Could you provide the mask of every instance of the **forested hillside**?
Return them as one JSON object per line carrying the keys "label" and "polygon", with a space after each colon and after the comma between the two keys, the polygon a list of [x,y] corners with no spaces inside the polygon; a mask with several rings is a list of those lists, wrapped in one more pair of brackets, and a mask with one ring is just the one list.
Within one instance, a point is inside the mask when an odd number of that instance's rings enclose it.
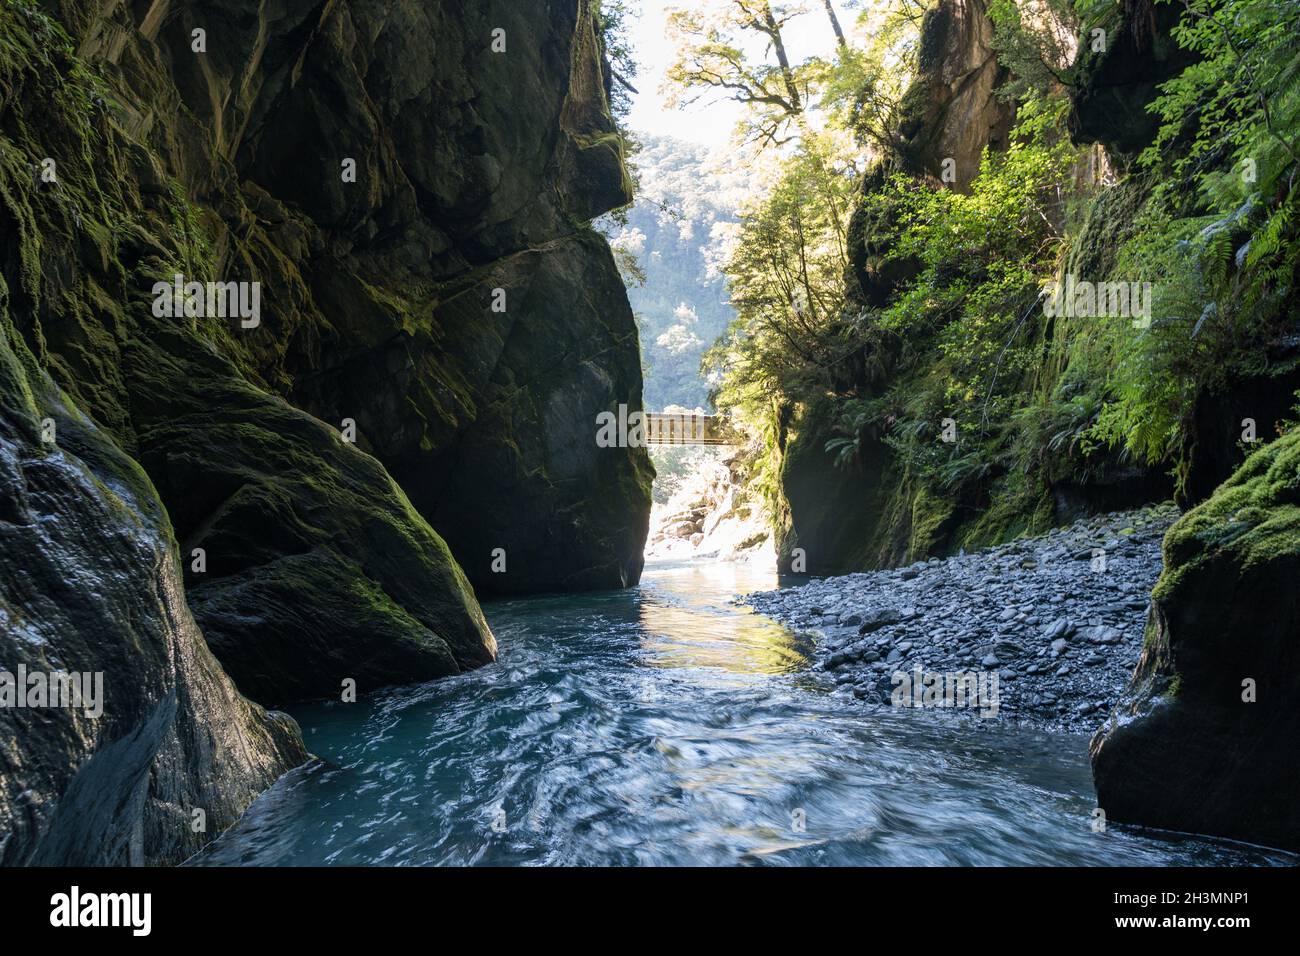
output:
{"label": "forested hillside", "polygon": [[618,222],[608,224],[607,232],[623,266],[641,337],[645,369],[645,406],[660,410],[672,404],[692,408],[708,404],[707,387],[700,374],[701,356],[734,319],[719,259],[734,235],[739,188],[734,173],[720,166],[702,145],[642,134],[632,163],[638,179],[637,201]]}

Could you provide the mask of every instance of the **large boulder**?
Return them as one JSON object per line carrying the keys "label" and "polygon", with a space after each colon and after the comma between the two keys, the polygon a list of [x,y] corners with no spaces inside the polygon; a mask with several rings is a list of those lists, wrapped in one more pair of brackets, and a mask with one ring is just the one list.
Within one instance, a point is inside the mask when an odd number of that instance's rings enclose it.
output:
{"label": "large boulder", "polygon": [[[446,538],[477,589],[498,593],[627,586],[638,581],[650,506],[651,469],[644,448],[597,449],[595,415],[602,410],[640,410],[642,384],[637,333],[620,275],[605,240],[587,227],[589,218],[632,200],[608,100],[608,75],[590,0],[543,5],[444,2],[355,3],[319,10],[304,4],[267,23],[234,17],[222,26],[264,53],[252,77],[242,61],[214,74],[173,56],[180,100],[206,123],[217,154],[230,156],[241,190],[207,196],[212,175],[193,173],[194,190],[221,214],[218,245],[230,265],[265,277],[278,292],[261,329],[238,338],[253,370],[292,403],[333,424],[355,421],[358,444],[393,473],[423,516]],[[169,50],[212,13],[185,12],[162,30]],[[344,182],[339,164],[356,160],[356,182]],[[252,83],[259,92],[241,111],[239,94]]]}
{"label": "large boulder", "polygon": [[243,692],[266,705],[337,695],[348,678],[362,694],[388,684],[421,681],[458,673],[494,660],[496,645],[472,589],[449,550],[378,461],[345,440],[337,430],[246,382],[224,357],[187,336],[140,319],[141,333],[123,350],[139,459],[166,500],[184,556],[191,607],[211,646]]}
{"label": "large boulder", "polygon": [[[210,652],[186,605],[176,545],[168,517],[145,473],[41,373],[7,316],[8,289],[0,279],[0,672],[0,865],[142,865],[180,862],[232,823],[281,773],[308,759],[297,726],[288,716],[266,711],[241,697]],[[47,677],[59,672],[89,675],[83,706],[17,706],[16,693],[32,704],[27,681],[14,686],[22,673]]]}
{"label": "large boulder", "polygon": [[[421,454],[417,448],[393,463],[394,472],[458,555],[476,588],[487,593],[624,588],[639,581],[648,530],[652,469],[645,449],[597,445],[598,415],[640,410],[641,376],[639,350],[626,347],[638,339],[635,320],[606,241],[593,233],[585,233],[499,261],[460,296],[436,310],[435,319],[448,327],[467,327],[478,318],[472,303],[486,299],[494,288],[505,288],[513,304],[488,331],[487,350],[466,374],[479,412],[446,454]],[[505,570],[493,569],[493,553],[506,554]]]}
{"label": "large boulder", "polygon": [[1300,587],[1300,434],[1294,430],[1257,452],[1205,502],[1189,512],[1168,532],[1164,545],[1165,570],[1154,591],[1144,651],[1124,698],[1092,740],[1091,753],[1099,804],[1111,820],[1222,836],[1293,849],[1300,848]]}

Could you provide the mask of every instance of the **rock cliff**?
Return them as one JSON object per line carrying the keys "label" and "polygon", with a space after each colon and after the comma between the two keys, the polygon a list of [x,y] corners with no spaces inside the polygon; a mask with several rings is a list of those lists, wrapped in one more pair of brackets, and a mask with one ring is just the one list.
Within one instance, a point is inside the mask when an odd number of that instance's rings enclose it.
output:
{"label": "rock cliff", "polygon": [[[496,649],[473,588],[502,593],[634,584],[640,571],[652,473],[644,450],[595,447],[596,414],[642,401],[636,329],[612,256],[588,220],[631,199],[611,115],[602,42],[589,0],[534,4],[403,0],[171,3],[60,2],[0,4],[0,309],[8,343],[4,403],[7,465],[0,486],[0,531],[27,543],[6,551],[2,664],[105,672],[106,716],[91,727],[69,716],[64,745],[4,711],[3,862],[176,862],[204,839],[178,830],[179,808],[207,805],[209,833],[229,824],[260,789],[306,755],[295,730],[234,691],[268,704],[336,694],[348,678],[362,691],[450,674],[491,661]],[[189,282],[239,289],[243,311],[194,306]],[[77,827],[116,813],[99,842],[83,840]],[[31,421],[57,420],[54,442],[36,443]],[[55,526],[68,541],[60,553],[36,537]],[[34,495],[33,473],[63,484]]]}
{"label": "rock cliff", "polygon": [[[0,699],[0,865],[134,865],[179,862],[233,822],[258,793],[284,772],[307,758],[297,726],[288,716],[267,712],[241,697],[212,656],[185,602],[178,556],[167,514],[143,471],[42,374],[8,318],[9,289],[0,283],[0,575]],[[62,672],[86,676],[84,697],[57,705],[23,676]]]}

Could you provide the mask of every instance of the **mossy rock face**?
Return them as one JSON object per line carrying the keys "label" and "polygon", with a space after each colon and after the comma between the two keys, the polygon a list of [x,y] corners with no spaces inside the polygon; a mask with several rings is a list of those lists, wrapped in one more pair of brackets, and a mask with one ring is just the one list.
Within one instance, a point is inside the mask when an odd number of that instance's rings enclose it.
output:
{"label": "mossy rock face", "polygon": [[[180,862],[237,820],[247,805],[282,773],[308,759],[297,725],[284,714],[269,713],[241,696],[210,652],[188,609],[169,518],[144,472],[42,373],[9,319],[7,287],[0,278],[0,661],[9,675],[58,672],[99,675],[103,693],[81,707],[0,708],[0,865],[154,865]],[[203,811],[205,830],[194,832],[195,811]]]}
{"label": "mossy rock face", "polygon": [[[508,287],[514,303],[488,365],[471,378],[479,412],[448,452],[410,458],[392,465],[423,511],[454,548],[476,586],[486,592],[505,593],[627,587],[640,579],[654,474],[645,447],[600,447],[597,443],[599,415],[640,411],[642,383],[636,324],[611,254],[603,238],[585,233],[502,262],[459,302],[485,298],[488,288]],[[459,309],[450,303],[436,317],[451,328],[461,325]],[[505,572],[491,570],[492,552],[499,547],[506,553]]]}
{"label": "mossy rock face", "polygon": [[[431,329],[460,330],[456,337],[419,328],[367,359],[312,379],[302,401],[323,417],[337,420],[354,408],[359,433],[452,548],[478,590],[498,594],[625,587],[636,582],[641,571],[653,474],[645,448],[597,446],[597,419],[603,412],[640,411],[642,382],[635,322],[608,245],[596,234],[582,233],[507,257],[445,290],[433,312]],[[499,289],[501,310],[492,308]]]}
{"label": "mossy rock face", "polygon": [[846,572],[880,566],[877,544],[890,490],[896,484],[888,448],[879,442],[863,449],[853,469],[838,469],[824,447],[831,436],[831,403],[822,401],[799,410],[791,423],[782,456],[781,485],[789,522],[777,544],[783,567],[789,567],[793,548],[801,548],[809,574]]}
{"label": "mossy rock face", "polygon": [[[451,673],[492,660],[495,647],[470,586],[429,520],[446,529],[480,581],[497,592],[628,586],[639,578],[652,472],[643,449],[596,449],[595,413],[640,405],[641,382],[635,325],[608,246],[580,220],[630,200],[619,141],[608,109],[606,69],[588,0],[542,8],[511,3],[358,3],[266,13],[219,0],[204,12],[128,24],[132,11],[67,13],[71,39],[44,14],[34,21],[64,37],[63,62],[34,68],[31,49],[0,64],[19,101],[59,106],[38,124],[26,105],[9,117],[13,164],[0,221],[16,238],[12,274],[23,299],[24,333],[43,363],[150,471],[189,554],[203,548],[208,568],[189,577],[232,674],[300,675],[277,690],[259,682],[257,697],[277,701],[336,692],[341,651],[356,641],[354,667],[372,686]],[[151,316],[150,288],[175,276],[261,283],[261,324]],[[62,180],[48,195],[19,184],[19,159],[58,147]],[[248,614],[260,568],[282,592],[286,567],[303,582],[302,598]],[[336,643],[327,668],[289,667],[314,619]],[[222,29],[206,57],[168,55],[188,47],[191,28]],[[321,595],[326,577],[344,567],[358,567],[365,586]],[[496,547],[506,550],[508,574],[488,576],[487,563]],[[342,445],[334,432],[346,419],[357,422],[357,446]],[[113,99],[82,116],[99,83]],[[498,286],[511,296],[506,311],[488,309]],[[395,636],[392,662],[377,650],[380,634]],[[496,28],[504,29],[507,55],[490,49]],[[516,96],[521,84],[539,92],[526,105]],[[355,182],[343,175],[344,159],[355,161]],[[390,472],[414,491],[415,509]],[[94,59],[79,65],[74,45]]]}
{"label": "mossy rock face", "polygon": [[[185,335],[146,326],[125,352],[140,459],[168,502],[186,563],[195,616],[213,640],[213,648],[243,691],[263,702],[276,703],[338,694],[344,679],[355,679],[358,691],[452,674],[492,661],[496,645],[471,588],[447,548],[379,462],[320,421],[245,382],[232,366]],[[203,549],[204,571],[194,572],[194,549]]]}
{"label": "mossy rock face", "polygon": [[849,468],[837,465],[824,446],[836,434],[832,428],[833,403],[824,399],[797,410],[786,433],[780,469],[782,496],[776,545],[783,569],[791,568],[794,547],[802,548],[808,573],[834,574],[897,566],[949,551],[961,525],[960,501],[930,492],[901,469],[888,445],[869,433],[862,436],[859,450]]}
{"label": "mossy rock face", "polygon": [[1146,109],[1159,93],[1159,86],[1177,75],[1193,62],[1194,56],[1178,45],[1170,33],[1183,11],[1181,5],[1158,3],[1153,0],[1133,0],[1106,10],[1097,22],[1084,25],[1083,36],[1088,37],[1092,28],[1104,29],[1107,39],[1104,50],[1095,52],[1090,42],[1081,43],[1073,71],[1071,131],[1076,143],[1103,143],[1113,158],[1124,163],[1148,144],[1159,127],[1159,118]]}
{"label": "mossy rock face", "polygon": [[1193,506],[1207,499],[1214,491],[1243,461],[1243,424],[1253,421],[1257,435],[1267,437],[1279,432],[1294,415],[1297,393],[1300,389],[1300,345],[1293,336],[1280,336],[1260,344],[1262,373],[1254,375],[1242,373],[1212,388],[1203,388],[1197,395],[1182,450],[1182,481],[1177,502],[1184,507]]}
{"label": "mossy rock face", "polygon": [[1294,849],[1300,845],[1300,667],[1300,433],[1291,432],[1252,455],[1208,500],[1185,515],[1167,534],[1164,545],[1165,570],[1154,591],[1146,645],[1126,697],[1091,742],[1092,764],[1100,805],[1112,820],[1223,836]]}

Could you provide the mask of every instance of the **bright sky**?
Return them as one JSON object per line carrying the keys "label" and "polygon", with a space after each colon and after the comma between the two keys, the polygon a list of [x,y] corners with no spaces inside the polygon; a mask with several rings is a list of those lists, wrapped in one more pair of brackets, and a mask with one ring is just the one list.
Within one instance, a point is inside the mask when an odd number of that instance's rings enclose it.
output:
{"label": "bright sky", "polygon": [[[688,5],[693,0],[635,0],[633,7],[639,6],[642,15],[631,26],[631,38],[641,70],[634,84],[640,92],[633,100],[633,106],[627,122],[632,129],[697,142],[712,148],[726,144],[743,109],[733,101],[717,98],[710,104],[701,103],[683,110],[670,110],[666,105],[667,96],[661,89],[665,72],[672,59],[672,50],[666,36],[666,12],[669,7]],[[834,51],[835,37],[819,0],[809,4],[809,13],[792,21],[785,31],[786,46],[792,61],[797,63],[813,54],[831,55]],[[845,31],[852,29],[856,14],[846,9],[843,0],[834,1]]]}

